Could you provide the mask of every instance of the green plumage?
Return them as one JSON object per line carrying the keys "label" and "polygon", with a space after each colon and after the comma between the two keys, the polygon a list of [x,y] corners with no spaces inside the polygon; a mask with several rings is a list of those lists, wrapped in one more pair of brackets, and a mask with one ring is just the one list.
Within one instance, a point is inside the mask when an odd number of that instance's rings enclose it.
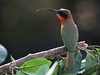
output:
{"label": "green plumage", "polygon": [[69,23],[60,27],[63,27],[61,29],[61,33],[62,39],[65,45],[69,52],[74,51],[75,51],[78,39],[78,30],[76,25],[72,22],[70,23]]}
{"label": "green plumage", "polygon": [[74,59],[74,52],[72,51],[75,51],[78,39],[78,30],[76,25],[74,25],[76,24],[72,22],[74,21],[70,22],[67,24],[65,22],[65,25],[62,25],[61,28],[61,33],[62,39],[64,43],[64,44],[68,51],[67,54],[66,65],[67,69],[70,69],[68,70],[73,71],[75,67],[73,66],[75,66]]}

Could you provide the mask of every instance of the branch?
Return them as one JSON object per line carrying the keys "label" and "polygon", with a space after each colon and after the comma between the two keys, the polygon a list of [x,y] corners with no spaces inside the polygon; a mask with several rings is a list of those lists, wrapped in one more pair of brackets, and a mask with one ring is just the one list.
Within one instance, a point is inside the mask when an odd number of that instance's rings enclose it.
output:
{"label": "branch", "polygon": [[[59,55],[66,54],[67,50],[66,50],[65,46],[60,46],[62,47],[59,47],[45,51],[39,52],[34,54],[30,54],[26,56],[12,62],[5,64],[1,66],[0,67],[0,74],[4,74],[9,72],[16,67],[19,67],[24,63],[29,60],[41,57],[47,58],[50,59],[48,58],[53,58]],[[77,46],[80,47],[87,47],[88,45],[84,42],[86,41],[80,41],[82,42],[78,42]],[[76,48],[76,51],[80,49]]]}

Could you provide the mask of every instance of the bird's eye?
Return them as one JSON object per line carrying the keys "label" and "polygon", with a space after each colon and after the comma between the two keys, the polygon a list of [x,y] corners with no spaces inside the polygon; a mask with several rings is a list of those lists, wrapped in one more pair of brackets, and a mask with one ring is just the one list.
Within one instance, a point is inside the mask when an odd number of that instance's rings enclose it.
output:
{"label": "bird's eye", "polygon": [[59,11],[58,14],[63,17],[66,18],[69,16],[65,13],[61,11]]}

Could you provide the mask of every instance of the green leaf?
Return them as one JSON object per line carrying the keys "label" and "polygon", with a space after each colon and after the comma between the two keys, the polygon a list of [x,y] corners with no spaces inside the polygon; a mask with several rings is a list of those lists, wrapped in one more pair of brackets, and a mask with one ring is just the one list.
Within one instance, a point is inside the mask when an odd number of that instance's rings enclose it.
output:
{"label": "green leaf", "polygon": [[56,61],[49,70],[46,75],[57,75],[58,69],[58,61]]}
{"label": "green leaf", "polygon": [[98,58],[100,58],[100,48],[96,48],[97,51],[99,55],[98,54]]}
{"label": "green leaf", "polygon": [[97,71],[91,74],[92,75],[97,75]]}
{"label": "green leaf", "polygon": [[62,61],[61,59],[60,64],[60,66],[59,75],[66,75],[67,73],[67,71],[65,67],[66,61],[67,60]]}
{"label": "green leaf", "polygon": [[61,65],[60,66],[59,75],[77,75],[75,74],[69,73],[67,72],[65,64],[66,64],[66,58],[63,62],[61,59],[60,63]]}
{"label": "green leaf", "polygon": [[59,64],[57,64],[54,71],[52,75],[57,75],[59,66]]}
{"label": "green leaf", "polygon": [[100,48],[96,48],[96,49],[100,55]]}
{"label": "green leaf", "polygon": [[35,75],[46,75],[47,71],[48,73],[49,67],[48,65],[44,65],[40,67],[37,71]]}
{"label": "green leaf", "polygon": [[86,60],[87,59],[82,60],[81,66],[80,69],[81,69],[85,68],[85,64]]}
{"label": "green leaf", "polygon": [[76,54],[75,52],[74,58],[75,56],[75,67],[73,71],[73,73],[78,73],[79,70],[81,66],[82,59],[82,55],[80,51],[79,50]]}
{"label": "green leaf", "polygon": [[66,58],[63,62],[61,59],[60,64],[60,68],[63,68],[64,69],[66,62]]}
{"label": "green leaf", "polygon": [[92,67],[93,65],[97,64],[97,60],[95,56],[89,52],[88,52],[86,57],[85,70],[85,71]]}
{"label": "green leaf", "polygon": [[11,61],[15,61],[15,60],[12,56],[11,54],[10,57]]}
{"label": "green leaf", "polygon": [[43,65],[48,65],[50,68],[51,63],[52,62],[44,58],[35,58],[37,59],[30,60],[24,63],[20,68],[21,70],[27,73],[34,73]]}
{"label": "green leaf", "polygon": [[77,74],[80,69],[82,60],[82,55],[80,51],[79,51],[74,54],[75,66],[73,71],[68,71],[68,73],[72,73]]}
{"label": "green leaf", "polygon": [[85,70],[86,69],[81,69],[83,70],[78,71],[78,74],[82,74]]}
{"label": "green leaf", "polygon": [[82,55],[80,51],[79,51],[75,53],[74,56],[75,63],[75,67],[73,71],[70,71],[66,70],[65,63],[66,65],[66,60],[62,62],[61,66],[60,67],[60,75],[64,75],[73,74],[73,75],[77,74],[80,68],[82,59]]}
{"label": "green leaf", "polygon": [[86,59],[82,60],[81,64],[80,71],[78,71],[78,74],[82,74],[85,70],[84,67],[85,69],[85,65]]}
{"label": "green leaf", "polygon": [[17,71],[16,75],[27,75],[25,73],[19,70],[20,71]]}
{"label": "green leaf", "polygon": [[83,73],[82,75],[90,75],[94,73],[97,69],[99,65],[97,64],[94,65],[90,68],[84,72]]}

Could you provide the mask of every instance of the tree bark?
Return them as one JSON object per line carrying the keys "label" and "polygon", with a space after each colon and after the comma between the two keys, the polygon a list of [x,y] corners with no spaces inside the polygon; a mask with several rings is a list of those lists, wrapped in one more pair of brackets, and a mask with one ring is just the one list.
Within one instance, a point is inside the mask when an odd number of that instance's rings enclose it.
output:
{"label": "tree bark", "polygon": [[[29,60],[41,57],[48,58],[46,59],[57,57],[59,55],[66,54],[67,52],[66,48],[64,47],[66,46],[63,46],[55,48],[49,50],[36,53],[32,54],[28,54],[28,55],[19,59],[12,62],[10,62],[1,66],[0,67],[0,75],[3,74],[10,72],[13,68],[18,67],[19,67],[24,63]],[[85,47],[87,45],[83,40],[82,42],[78,42],[77,46],[78,45],[80,47]],[[79,48],[76,48],[76,52],[78,49]]]}

